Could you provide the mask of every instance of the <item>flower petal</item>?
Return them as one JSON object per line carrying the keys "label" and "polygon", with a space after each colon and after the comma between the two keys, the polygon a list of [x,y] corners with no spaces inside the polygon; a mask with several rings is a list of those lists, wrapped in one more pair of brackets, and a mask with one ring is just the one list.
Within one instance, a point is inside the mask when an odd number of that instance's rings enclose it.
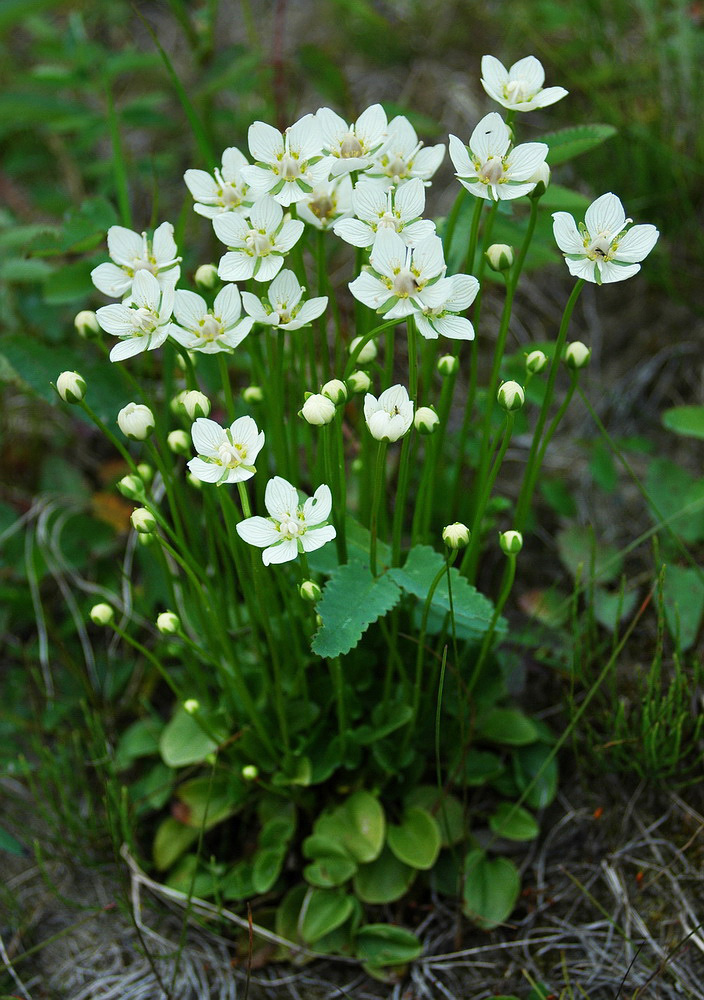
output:
{"label": "flower petal", "polygon": [[316,490],[313,497],[306,500],[303,507],[305,522],[307,526],[321,524],[329,519],[332,507],[332,494],[329,486],[322,484]]}
{"label": "flower petal", "polygon": [[250,153],[254,160],[269,163],[276,161],[277,155],[284,152],[284,140],[282,134],[271,125],[260,121],[255,121],[248,129],[248,142]]}
{"label": "flower petal", "polygon": [[466,147],[457,136],[451,134],[449,137],[449,153],[457,174],[461,176],[476,176],[476,172],[470,158]]}
{"label": "flower petal", "polygon": [[462,317],[450,314],[436,318],[433,322],[438,333],[451,339],[462,340],[473,340],[475,335],[472,323],[467,319]]}
{"label": "flower petal", "polygon": [[512,180],[525,181],[529,180],[546,158],[550,148],[545,143],[531,142],[522,144],[511,150],[506,160],[506,167],[508,175]]}
{"label": "flower petal", "polygon": [[109,228],[107,235],[108,252],[114,261],[119,264],[131,267],[135,261],[143,258],[144,246],[143,236],[122,226],[115,225]]}
{"label": "flower petal", "polygon": [[260,516],[254,516],[239,522],[236,526],[237,533],[243,540],[250,544],[262,547],[274,544],[280,540],[281,536],[275,525],[269,520]]}
{"label": "flower petal", "polygon": [[603,261],[601,264],[601,275],[602,283],[613,283],[625,280],[635,275],[640,269],[640,263],[633,263],[623,266],[619,266],[616,262],[608,261]]}
{"label": "flower petal", "polygon": [[408,256],[406,245],[402,239],[396,232],[389,229],[381,229],[376,236],[369,262],[376,271],[389,277],[393,277],[395,270],[404,266]]}
{"label": "flower petal", "polygon": [[568,95],[569,92],[563,87],[556,86],[541,90],[533,99],[530,103],[532,108],[543,108],[551,105],[555,103],[559,100]]}
{"label": "flower petal", "polygon": [[225,471],[222,465],[206,462],[202,459],[197,457],[188,461],[187,466],[189,470],[199,481],[209,483],[217,483],[223,481],[223,476]]}
{"label": "flower petal", "polygon": [[640,262],[651,252],[659,237],[659,232],[656,227],[650,224],[640,224],[631,227],[619,242],[614,255],[614,260],[629,262]]}
{"label": "flower petal", "polygon": [[116,303],[99,308],[96,313],[99,324],[104,331],[114,336],[122,336],[131,334],[134,329],[134,325],[132,321],[132,310],[122,304]]}
{"label": "flower petal", "polygon": [[535,93],[541,89],[543,85],[545,77],[544,69],[541,63],[535,56],[530,55],[521,59],[515,63],[509,68],[508,75],[510,80],[520,80],[524,82],[529,93]]}
{"label": "flower petal", "polygon": [[375,232],[368,224],[357,219],[341,219],[334,224],[333,229],[335,235],[353,246],[361,248],[369,247],[374,243],[375,237]]}
{"label": "flower petal", "polygon": [[565,253],[583,255],[585,251],[584,243],[574,219],[569,213],[563,211],[553,212],[553,234],[559,249]]}
{"label": "flower petal", "polygon": [[227,284],[219,292],[214,301],[213,308],[213,312],[215,316],[220,318],[224,328],[228,329],[235,325],[241,314],[241,301],[239,289],[233,284]]}
{"label": "flower petal", "polygon": [[248,164],[246,156],[236,147],[229,147],[222,153],[222,174],[224,179],[229,182],[237,181],[242,167]]}
{"label": "flower petal", "polygon": [[280,251],[286,253],[291,249],[300,238],[304,230],[304,224],[299,220],[287,220],[283,225],[277,235],[276,240],[276,248]]}
{"label": "flower petal", "polygon": [[262,556],[263,565],[278,564],[295,559],[298,554],[298,549],[297,542],[292,539],[284,539],[277,544],[265,549]]}
{"label": "flower petal", "polygon": [[141,353],[147,349],[147,337],[136,337],[122,340],[111,349],[109,359],[112,362],[121,361]]}
{"label": "flower petal", "polygon": [[218,185],[214,178],[204,170],[196,169],[187,169],[184,174],[184,180],[192,196],[198,202],[218,199]]}
{"label": "flower petal", "polygon": [[172,224],[168,222],[164,222],[155,230],[152,245],[153,254],[156,259],[158,265],[162,266],[171,261],[178,256],[178,249],[174,237],[174,228]]}
{"label": "flower petal", "polygon": [[615,236],[623,229],[626,221],[625,213],[621,202],[614,193],[606,193],[594,201],[585,212],[585,225],[592,239],[596,238],[601,233],[607,233]]}
{"label": "flower petal", "polygon": [[423,180],[427,180],[431,178],[440,166],[444,158],[446,149],[445,144],[441,143],[433,146],[420,149],[414,157],[412,169],[413,174]]}
{"label": "flower petal", "polygon": [[321,154],[322,153],[323,139],[319,123],[314,114],[306,114],[288,129],[289,149],[298,154],[301,161],[305,161]]}
{"label": "flower petal", "polygon": [[304,551],[309,552],[313,551],[319,548],[336,537],[336,529],[331,525],[326,525],[307,531],[300,539]]}
{"label": "flower petal", "polygon": [[135,274],[132,284],[131,300],[139,306],[145,308],[158,312],[161,296],[161,290],[158,282],[152,273],[146,270],[142,269]]}
{"label": "flower petal", "polygon": [[275,475],[267,484],[265,492],[265,506],[270,515],[278,521],[294,516],[299,504],[298,491],[287,480]]}
{"label": "flower petal", "polygon": [[191,429],[192,440],[197,453],[209,457],[218,457],[218,448],[228,440],[223,428],[214,420],[204,417],[199,417],[194,422]]}
{"label": "flower petal", "polygon": [[480,120],[470,136],[469,146],[473,154],[484,163],[491,155],[504,156],[510,144],[510,132],[501,116],[496,112],[492,112]]}
{"label": "flower petal", "polygon": [[457,274],[448,279],[452,282],[452,294],[446,302],[445,308],[454,312],[461,312],[468,308],[473,302],[479,290],[479,282],[473,275]]}
{"label": "flower petal", "polygon": [[413,220],[421,217],[425,208],[425,186],[420,178],[413,178],[399,188],[395,196],[394,206],[400,213],[402,220]]}
{"label": "flower petal", "polygon": [[235,213],[228,212],[222,213],[214,217],[212,222],[213,228],[219,240],[227,246],[232,247],[243,246],[250,227],[244,217]]}
{"label": "flower petal", "polygon": [[503,96],[503,87],[508,81],[509,76],[508,72],[502,63],[495,57],[491,55],[483,55],[481,62],[481,82],[484,89],[489,96],[495,99],[498,99]]}
{"label": "flower petal", "polygon": [[245,280],[252,277],[254,268],[254,258],[241,251],[234,251],[226,253],[221,259],[218,268],[218,273],[219,277],[226,281],[232,281]]}
{"label": "flower petal", "polygon": [[113,263],[105,262],[95,267],[91,272],[91,278],[96,288],[104,294],[113,297],[121,297],[131,289],[132,279],[127,272]]}
{"label": "flower petal", "polygon": [[201,296],[191,291],[178,289],[174,293],[174,314],[179,324],[188,330],[197,332],[200,320],[204,319],[207,314],[207,304]]}
{"label": "flower petal", "polygon": [[442,241],[437,235],[430,235],[418,244],[413,253],[413,265],[422,280],[427,280],[443,273],[446,267],[444,256]]}

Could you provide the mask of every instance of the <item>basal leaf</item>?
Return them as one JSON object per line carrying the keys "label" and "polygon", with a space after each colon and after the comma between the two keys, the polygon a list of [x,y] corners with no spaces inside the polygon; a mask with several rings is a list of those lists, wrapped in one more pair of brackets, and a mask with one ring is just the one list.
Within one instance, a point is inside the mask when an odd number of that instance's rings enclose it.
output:
{"label": "basal leaf", "polygon": [[387,924],[368,924],[359,929],[356,936],[356,953],[358,958],[364,962],[373,965],[399,965],[407,963],[419,957],[422,949],[420,940],[411,932],[403,928]]}
{"label": "basal leaf", "polygon": [[159,749],[164,763],[171,767],[180,767],[196,763],[200,763],[213,751],[217,748],[218,743],[209,736],[195,718],[183,709],[179,709],[162,732],[159,742]]}
{"label": "basal leaf", "polygon": [[464,905],[463,909],[466,916],[482,929],[491,930],[506,920],[514,908],[520,889],[520,876],[514,864],[508,858],[500,857],[490,861],[482,849],[474,849],[467,854],[465,861]]}
{"label": "basal leaf", "polygon": [[517,807],[510,803],[502,802],[489,819],[489,825],[492,831],[498,836],[517,841],[526,841],[534,839],[539,834],[539,827],[537,821],[529,812],[521,807]]}
{"label": "basal leaf", "polygon": [[437,822],[428,811],[418,806],[411,806],[405,811],[400,824],[389,824],[387,832],[387,842],[391,851],[399,860],[413,868],[424,870],[432,868],[439,854],[441,843],[441,833]]}
{"label": "basal leaf", "polygon": [[353,884],[356,895],[364,902],[371,904],[380,904],[393,902],[404,896],[416,876],[416,869],[402,862],[385,846],[380,856],[370,863],[361,865],[354,877]]}
{"label": "basal leaf", "polygon": [[680,435],[704,439],[704,406],[681,406],[666,410],[662,415],[662,423],[668,429]]}
{"label": "basal leaf", "polygon": [[666,569],[663,590],[665,617],[670,634],[674,637],[679,637],[679,644],[683,652],[690,649],[694,643],[700,628],[704,611],[704,584],[699,573],[693,568],[669,564]]}
{"label": "basal leaf", "polygon": [[394,581],[386,574],[375,579],[368,568],[360,563],[352,562],[335,570],[326,585],[317,609],[323,623],[312,642],[312,651],[323,657],[335,657],[348,652],[357,644],[369,625],[384,615],[397,604],[401,596],[401,591]]}

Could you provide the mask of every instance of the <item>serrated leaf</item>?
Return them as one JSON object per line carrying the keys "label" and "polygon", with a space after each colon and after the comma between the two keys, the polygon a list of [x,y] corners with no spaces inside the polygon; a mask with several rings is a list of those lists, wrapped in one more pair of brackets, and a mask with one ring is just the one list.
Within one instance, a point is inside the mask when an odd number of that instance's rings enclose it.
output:
{"label": "serrated leaf", "polygon": [[437,822],[431,814],[419,806],[412,806],[406,809],[400,824],[389,824],[387,831],[387,842],[391,851],[399,860],[415,869],[427,870],[432,868],[439,854],[441,843],[441,833]]}
{"label": "serrated leaf", "polygon": [[511,860],[501,857],[489,861],[484,851],[479,848],[469,852],[465,860],[465,880],[463,894],[464,900],[463,909],[466,916],[479,927],[486,930],[491,930],[506,920],[514,908],[520,889],[520,875]]}
{"label": "serrated leaf", "polygon": [[[482,637],[487,630],[493,613],[493,605],[453,568],[450,572],[452,584],[452,594],[455,625],[458,637],[475,640]],[[403,590],[424,601],[436,576],[445,563],[444,557],[429,546],[417,545],[412,548],[403,567],[394,567],[387,572]],[[431,610],[444,619],[450,608],[447,577],[443,576],[433,595]],[[506,627],[505,620],[501,619],[497,631],[504,631]]]}
{"label": "serrated leaf", "polygon": [[616,128],[610,125],[602,124],[590,124],[562,129],[542,136],[539,140],[549,146],[547,162],[552,167],[572,159],[597,147],[617,133]]}
{"label": "serrated leaf", "polygon": [[[347,516],[345,522],[348,562],[357,562],[369,567],[370,535],[369,530],[354,518]],[[309,565],[312,570],[329,576],[338,566],[337,551],[335,546],[326,545],[308,554]],[[378,538],[377,547],[378,564],[383,567],[391,563],[391,547]]]}
{"label": "serrated leaf", "polygon": [[520,807],[505,802],[500,804],[489,819],[489,828],[498,836],[517,841],[526,841],[534,839],[538,836],[539,828],[537,821],[528,811]]}
{"label": "serrated leaf", "polygon": [[400,599],[401,591],[394,581],[386,574],[375,579],[368,568],[360,563],[352,562],[335,570],[325,586],[317,611],[324,622],[312,641],[312,651],[323,657],[335,657],[348,652],[355,647],[368,627],[394,607]]}

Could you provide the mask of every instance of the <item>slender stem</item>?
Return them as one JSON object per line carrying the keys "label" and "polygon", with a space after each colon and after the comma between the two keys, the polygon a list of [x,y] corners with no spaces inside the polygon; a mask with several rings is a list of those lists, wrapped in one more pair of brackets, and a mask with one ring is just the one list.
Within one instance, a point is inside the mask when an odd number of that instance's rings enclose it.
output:
{"label": "slender stem", "polygon": [[113,95],[108,85],[106,87],[107,111],[107,119],[112,147],[112,159],[114,180],[122,224],[127,228],[132,229],[132,218],[129,195],[128,177],[118,117],[115,108]]}
{"label": "slender stem", "polygon": [[339,452],[337,441],[339,430],[338,412],[332,422],[320,428],[323,438],[325,474],[325,480],[330,487],[333,497],[333,506],[332,515],[336,533],[335,539],[338,557],[338,561],[342,566],[347,560],[344,523],[345,515],[344,505],[340,492],[341,478],[339,474],[337,461]]}
{"label": "slender stem", "polygon": [[[473,274],[474,260],[482,211],[484,207],[484,199],[480,198],[476,198],[472,220],[465,267],[467,273]],[[446,248],[449,249],[449,242]]]}
{"label": "slender stem", "polygon": [[396,318],[381,324],[363,334],[362,338],[353,351],[351,352],[344,371],[343,379],[347,379],[356,366],[358,357],[365,345],[379,333],[391,327],[397,326],[399,322]]}
{"label": "slender stem", "polygon": [[218,365],[224,394],[225,406],[227,416],[230,421],[234,420],[234,406],[232,390],[225,352],[218,352]]}
{"label": "slender stem", "polygon": [[394,504],[394,512],[392,530],[392,565],[396,566],[400,565],[401,553],[402,531],[409,477],[409,463],[413,433],[412,428],[404,437],[402,444],[400,457],[396,496]]}
{"label": "slender stem", "polygon": [[447,217],[442,237],[445,257],[447,258],[451,250],[453,237],[462,204],[466,198],[467,192],[465,188],[461,186],[450,211]]}
{"label": "slender stem", "polygon": [[479,654],[472,669],[466,690],[467,695],[471,694],[479,678],[481,670],[492,643],[496,627],[502,611],[511,592],[515,577],[516,565],[516,555],[507,555],[507,569],[503,579],[501,589],[489,627],[484,637]]}
{"label": "slender stem", "polygon": [[[327,270],[325,234],[321,229],[317,234],[317,242],[316,247],[317,265],[318,296],[328,296],[328,303],[330,299],[330,293]],[[327,332],[327,310],[325,310],[319,320],[319,327],[321,346],[322,369],[324,375],[323,382],[332,375],[330,349]]]}
{"label": "slender stem", "polygon": [[504,459],[512,434],[515,415],[511,412],[507,412],[503,440],[492,467],[484,482],[479,484],[481,491],[479,495],[472,525],[470,543],[465,552],[460,568],[460,572],[465,574],[470,582],[473,583],[476,575],[478,561],[481,548],[481,531],[483,518],[488,504],[495,481]]}
{"label": "slender stem", "polygon": [[384,492],[385,464],[387,441],[379,441],[373,490],[370,529],[370,567],[372,576],[377,577],[377,540],[379,503]]}
{"label": "slender stem", "polygon": [[345,699],[345,687],[340,660],[339,656],[328,660],[329,667],[336,699],[338,724],[338,729],[341,747],[341,752],[344,753],[347,729],[347,717]]}

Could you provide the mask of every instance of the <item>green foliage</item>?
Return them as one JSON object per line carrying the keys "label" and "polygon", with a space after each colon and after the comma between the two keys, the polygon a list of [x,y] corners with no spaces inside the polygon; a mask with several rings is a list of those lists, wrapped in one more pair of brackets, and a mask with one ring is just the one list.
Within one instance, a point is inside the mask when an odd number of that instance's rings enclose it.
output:
{"label": "green foliage", "polygon": [[501,857],[490,860],[482,849],[474,849],[466,856],[464,872],[463,908],[466,916],[483,929],[489,930],[497,926],[507,919],[514,907],[520,890],[520,876],[515,866],[509,859]]}
{"label": "green foliage", "polygon": [[590,124],[573,127],[542,135],[540,141],[546,143],[549,147],[547,161],[552,168],[570,160],[599,146],[608,139],[615,135],[617,130],[612,125],[596,124]]}
{"label": "green foliage", "polygon": [[697,438],[704,439],[704,406],[680,406],[663,411],[662,418],[663,425],[668,429],[680,435]]}
{"label": "green foliage", "polygon": [[390,577],[384,576],[374,578],[367,567],[360,563],[351,562],[334,571],[326,585],[318,609],[323,624],[313,640],[312,650],[320,656],[333,657],[349,652],[356,645],[370,624],[390,611],[400,600],[401,592]]}

